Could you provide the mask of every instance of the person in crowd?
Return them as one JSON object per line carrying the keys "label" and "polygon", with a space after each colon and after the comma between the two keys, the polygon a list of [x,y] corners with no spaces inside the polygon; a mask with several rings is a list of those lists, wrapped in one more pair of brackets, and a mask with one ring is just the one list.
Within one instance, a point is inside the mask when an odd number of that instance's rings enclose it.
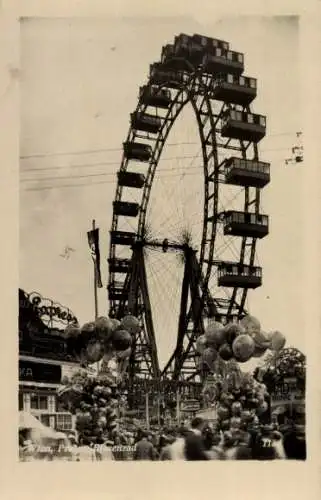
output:
{"label": "person in crowd", "polygon": [[170,440],[168,436],[168,431],[166,428],[162,428],[159,434],[158,447],[157,446],[158,454],[160,455],[162,451],[166,446],[170,444]]}
{"label": "person in crowd", "polygon": [[225,431],[223,434],[223,448],[224,456],[225,460],[234,460],[236,456],[237,446],[236,447],[237,441],[235,437],[231,431]]}
{"label": "person in crowd", "polygon": [[166,445],[162,450],[160,456],[160,460],[185,460],[185,438],[188,432],[185,427],[180,427],[176,432],[176,437],[175,441]]}
{"label": "person in crowd", "polygon": [[110,440],[106,440],[102,438],[98,438],[96,442],[93,446],[94,454],[94,460],[99,461],[105,461],[114,460],[114,455],[112,449],[114,442]]}
{"label": "person in crowd", "polygon": [[213,430],[208,426],[207,426],[203,429],[202,436],[203,434],[204,446],[207,451],[208,451],[212,448],[213,444],[213,440],[214,436]]}
{"label": "person in crowd", "polygon": [[212,435],[212,444],[210,448],[207,453],[210,459],[213,460],[224,460],[225,458],[225,454],[223,448],[223,441],[222,437],[220,433],[216,431],[214,431]]}
{"label": "person in crowd", "polygon": [[277,452],[273,442],[272,435],[273,429],[271,425],[263,425],[259,433],[257,433],[256,438],[252,445],[253,459],[258,460],[274,460],[278,458]]}
{"label": "person in crowd", "polygon": [[271,435],[272,443],[276,451],[276,458],[279,459],[286,459],[286,454],[284,449],[283,438],[282,434],[278,431],[274,430]]}
{"label": "person in crowd", "polygon": [[304,426],[293,426],[284,434],[283,441],[283,445],[284,449],[287,459],[294,460],[306,460],[306,442],[305,431]]}
{"label": "person in crowd", "polygon": [[273,430],[278,431],[279,431],[279,427],[278,416],[276,413],[272,413],[271,418],[271,425],[273,429]]}
{"label": "person in crowd", "polygon": [[245,431],[241,431],[238,440],[235,452],[234,458],[237,460],[248,460],[252,459],[252,452],[250,444],[251,444],[251,434]]}
{"label": "person in crowd", "polygon": [[203,435],[203,431],[207,425],[207,421],[200,417],[196,417],[192,420],[190,428],[187,433],[185,437],[185,459],[194,461],[195,460],[210,460],[206,452]]}
{"label": "person in crowd", "polygon": [[27,462],[36,460],[36,448],[34,444],[32,443],[31,439],[26,439],[28,440],[24,440],[23,444],[21,447],[21,460]]}
{"label": "person in crowd", "polygon": [[152,444],[148,439],[148,433],[143,431],[141,434],[141,438],[136,444],[134,455],[134,460],[155,460],[159,457],[156,450]]}
{"label": "person in crowd", "polygon": [[120,436],[118,435],[117,434],[114,438],[114,442],[113,446],[112,451],[113,456],[116,461],[121,461],[125,460],[124,446]]}

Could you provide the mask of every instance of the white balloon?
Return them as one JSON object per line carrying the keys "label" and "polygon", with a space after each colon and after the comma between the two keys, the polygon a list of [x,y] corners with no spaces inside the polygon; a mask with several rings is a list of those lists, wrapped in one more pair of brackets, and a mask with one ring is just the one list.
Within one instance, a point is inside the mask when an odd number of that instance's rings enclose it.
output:
{"label": "white balloon", "polygon": [[250,315],[246,315],[240,322],[241,325],[246,329],[246,333],[247,333],[253,337],[254,336],[261,330],[261,325],[258,319],[253,316]]}
{"label": "white balloon", "polygon": [[139,321],[136,317],[131,315],[128,315],[124,317],[121,322],[122,327],[130,333],[133,334],[135,334],[140,332],[141,328]]}

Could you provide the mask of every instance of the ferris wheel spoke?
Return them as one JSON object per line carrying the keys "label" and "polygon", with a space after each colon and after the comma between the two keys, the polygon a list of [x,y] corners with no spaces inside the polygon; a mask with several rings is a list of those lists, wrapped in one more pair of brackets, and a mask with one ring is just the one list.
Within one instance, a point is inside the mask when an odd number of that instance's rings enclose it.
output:
{"label": "ferris wheel spoke", "polygon": [[[177,229],[182,229],[188,226],[193,216],[197,216],[198,218],[198,224],[202,216],[201,215],[201,210],[199,206],[199,209],[193,213],[187,215],[185,209],[185,213],[182,218],[177,221],[175,225],[171,224],[171,227],[174,227],[177,232]],[[187,198],[191,199],[193,196],[196,200],[200,199],[198,195],[199,191],[195,192],[197,193],[193,193]],[[169,223],[170,218],[170,214],[162,223],[162,227]],[[184,206],[187,206],[187,203],[185,199],[184,204]]]}
{"label": "ferris wheel spoke", "polygon": [[169,281],[167,285],[164,281],[164,273],[166,277],[166,273],[162,270],[158,270],[156,273],[153,268],[152,274],[152,278],[154,286],[152,287],[153,292],[152,293],[154,308],[158,310],[159,314],[156,315],[156,319],[159,324],[160,320],[162,324],[162,328],[166,327],[168,329],[172,330],[173,326],[171,323],[171,316],[167,314],[169,306],[173,308],[177,304],[178,290],[173,284],[171,285]]}
{"label": "ferris wheel spoke", "polygon": [[231,250],[231,252],[236,260],[238,260],[240,252],[239,251],[235,246],[235,241],[231,238],[228,240],[225,236],[226,240],[217,249],[215,253],[216,258],[219,260],[224,260],[224,250],[226,251]]}

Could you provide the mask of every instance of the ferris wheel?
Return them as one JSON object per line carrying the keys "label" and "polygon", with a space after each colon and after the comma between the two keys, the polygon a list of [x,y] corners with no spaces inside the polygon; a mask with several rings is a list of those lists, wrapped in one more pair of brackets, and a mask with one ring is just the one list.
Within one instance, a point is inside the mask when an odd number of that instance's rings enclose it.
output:
{"label": "ferris wheel", "polygon": [[[223,323],[237,321],[246,313],[247,292],[262,285],[262,269],[257,260],[257,242],[269,233],[269,218],[261,209],[261,190],[270,182],[270,164],[259,160],[258,143],[266,134],[266,117],[251,111],[250,105],[257,95],[257,79],[244,76],[244,55],[230,49],[228,42],[199,35],[177,35],[173,44],[165,45],[162,49],[160,61],[151,64],[147,82],[139,90],[137,107],[131,115],[129,132],[123,146],[123,156],[118,174],[110,236],[108,296],[111,316],[120,317],[130,312],[140,318],[141,328],[133,342],[129,371],[129,378],[141,377],[170,380],[195,380],[199,374],[195,341],[212,318]],[[160,284],[163,288],[162,297],[169,294],[169,288],[166,284],[165,268],[180,269],[176,277],[176,310],[169,303],[161,309],[156,329],[154,290],[152,279],[153,258],[149,255],[157,255]],[[161,322],[172,314],[173,318],[170,329],[176,341],[168,361],[161,371],[158,356],[157,335]],[[197,134],[196,140],[186,143],[196,145],[198,153],[185,157],[193,159],[181,170],[177,164],[186,156],[167,156],[166,151],[170,146],[184,144],[184,133],[192,121]],[[181,134],[175,134],[176,125],[180,122],[184,126]],[[191,119],[181,121],[187,108]],[[196,184],[199,188],[198,195],[194,189]],[[178,142],[170,142],[174,136]],[[163,213],[163,222],[158,221]]]}

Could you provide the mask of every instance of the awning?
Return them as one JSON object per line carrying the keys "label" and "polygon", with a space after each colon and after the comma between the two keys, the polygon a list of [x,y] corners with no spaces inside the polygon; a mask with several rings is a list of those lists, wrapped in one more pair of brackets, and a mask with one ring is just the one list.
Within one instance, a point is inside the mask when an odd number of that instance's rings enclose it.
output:
{"label": "awning", "polygon": [[46,389],[47,388],[53,389],[57,389],[61,387],[61,384],[57,384],[41,382],[27,381],[19,381],[19,386],[33,387],[40,388],[38,389],[42,388]]}
{"label": "awning", "polygon": [[56,431],[51,428],[46,426],[39,421],[36,417],[29,413],[24,411],[19,411],[19,430],[26,429],[31,430],[33,434],[37,437],[56,438]]}

